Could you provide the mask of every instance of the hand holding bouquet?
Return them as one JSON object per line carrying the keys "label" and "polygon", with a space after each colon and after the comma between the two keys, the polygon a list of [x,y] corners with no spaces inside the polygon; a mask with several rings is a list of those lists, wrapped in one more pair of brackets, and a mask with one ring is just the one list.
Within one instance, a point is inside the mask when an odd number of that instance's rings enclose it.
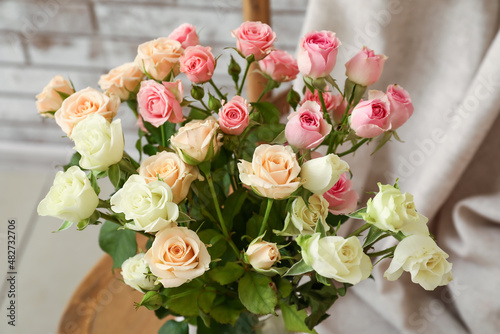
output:
{"label": "hand holding bouquet", "polygon": [[[183,24],[170,35],[139,45],[136,60],[113,69],[99,80],[102,92],[90,87],[77,91],[61,76],[55,77],[36,99],[41,116],[52,117],[74,143],[77,152],[64,170],[57,173],[53,186],[38,207],[38,213],[64,219],[60,231],[75,223],[80,231],[91,225],[101,225],[99,244],[113,259],[115,268],[121,268],[124,282],[145,295],[136,304],[154,311],[158,317],[182,316],[184,321],[168,320],[164,328],[187,334],[187,323],[197,325],[200,333],[224,331],[237,333],[254,331],[260,315],[281,313],[286,327],[289,331],[313,332],[316,325],[328,317],[327,310],[349,287],[369,278],[375,261],[392,258],[384,277],[394,281],[406,270],[414,282],[429,290],[448,283],[452,278],[448,255],[440,249],[429,235],[427,218],[417,212],[412,195],[402,192],[397,185],[379,185],[379,190],[364,208],[358,208],[358,195],[353,189],[348,165],[341,157],[353,153],[363,145],[378,140],[375,151],[396,135],[395,131],[413,114],[410,95],[399,85],[390,85],[386,91],[368,91],[368,99],[362,100],[368,86],[379,80],[386,58],[365,47],[346,64],[347,79],[343,91],[331,76],[341,43],[331,31],[309,32],[301,41],[297,62],[291,55],[274,48],[275,34],[270,27],[259,22],[246,22],[232,32],[237,41],[227,71],[234,81],[236,95],[216,85],[212,78],[218,63],[209,46],[201,46],[194,26]],[[285,124],[281,124],[277,106],[261,100],[264,94],[295,78],[300,72],[304,77],[305,86],[302,96],[291,88],[286,99],[293,110]],[[138,125],[137,160],[125,152],[121,121],[116,118],[120,102],[125,102],[136,116]],[[241,94],[251,64],[256,62],[267,83],[258,101],[247,101]],[[100,198],[99,179],[108,178],[116,189],[110,198]],[[366,221],[351,234],[344,233],[342,227],[349,217]],[[377,243],[386,238],[394,238],[398,245],[384,249]],[[136,234],[147,237],[146,249],[138,249]],[[244,71],[233,55],[243,59]],[[187,78],[192,87],[184,86]]]}

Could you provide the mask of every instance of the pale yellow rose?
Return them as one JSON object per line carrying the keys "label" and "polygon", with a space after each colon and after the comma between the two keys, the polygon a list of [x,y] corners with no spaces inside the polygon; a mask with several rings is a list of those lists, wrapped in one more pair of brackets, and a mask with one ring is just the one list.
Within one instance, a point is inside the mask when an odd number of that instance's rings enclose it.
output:
{"label": "pale yellow rose", "polygon": [[264,241],[260,241],[252,244],[247,249],[246,253],[248,261],[255,269],[262,270],[267,270],[271,268],[281,257],[278,249],[275,243],[272,243]]}
{"label": "pale yellow rose", "polygon": [[41,116],[46,117],[54,118],[54,114],[61,106],[63,102],[63,98],[61,96],[58,92],[63,94],[70,95],[74,93],[74,91],[72,87],[68,81],[64,79],[61,75],[57,75],[51,79],[47,86],[45,86],[41,93],[36,96],[36,105],[37,109]]}
{"label": "pale yellow rose", "polygon": [[173,71],[174,76],[178,75],[180,70],[179,63],[179,59],[184,52],[180,42],[168,38],[162,37],[139,45],[138,50],[138,54],[135,59],[136,65],[140,68],[143,73],[148,74],[152,78],[156,80],[163,80]]}
{"label": "pale yellow rose", "polygon": [[328,154],[328,155],[310,160],[306,162],[302,165],[302,170],[300,175],[303,181],[303,187],[316,194],[322,195],[333,187],[337,182],[342,174],[350,170],[347,163],[334,154]]}
{"label": "pale yellow rose", "polygon": [[411,280],[415,283],[419,284],[426,290],[434,290],[436,287],[448,284],[453,278],[451,271],[453,265],[447,261],[448,254],[439,248],[433,239],[427,235],[421,234],[414,234],[403,239],[396,247],[393,258],[389,267],[384,274],[384,277],[391,281],[398,279],[405,270],[411,274]]}
{"label": "pale yellow rose", "polygon": [[170,186],[173,194],[173,202],[178,204],[180,202],[185,198],[189,190],[191,183],[197,179],[203,180],[203,178],[200,174],[198,168],[184,163],[176,153],[163,151],[142,161],[140,168],[138,170],[139,175],[143,176],[148,183],[161,179]]}
{"label": "pale yellow rose", "polygon": [[101,89],[108,95],[114,94],[118,96],[122,101],[126,101],[129,97],[131,92],[133,92],[141,81],[144,75],[138,66],[133,62],[129,62],[112,69],[109,73],[103,75],[102,74],[98,83]]}
{"label": "pale yellow rose", "polygon": [[308,234],[313,234],[315,231],[318,223],[322,224],[325,231],[329,231],[330,227],[326,222],[328,214],[329,203],[320,195],[313,194],[308,200],[308,207],[302,197],[297,197],[292,203],[290,210],[285,219],[285,225],[283,231],[274,231],[279,235],[292,236]]}
{"label": "pale yellow rose", "polygon": [[176,134],[172,136],[170,140],[171,144],[176,150],[179,155],[184,162],[191,165],[197,165],[204,161],[210,161],[218,151],[222,145],[222,134],[217,132],[219,128],[217,121],[212,116],[204,120],[194,120],[181,127]]}
{"label": "pale yellow rose", "polygon": [[62,102],[61,108],[55,113],[55,118],[56,122],[67,135],[70,136],[75,125],[92,114],[101,114],[109,123],[116,116],[120,103],[119,97],[115,95],[108,96],[90,87],[88,87],[73,94]]}
{"label": "pale yellow rose", "polygon": [[148,266],[144,259],[145,253],[140,253],[124,261],[121,267],[122,269],[121,274],[123,278],[125,283],[131,287],[143,293],[146,291],[153,290],[155,284],[156,278],[147,275],[148,273]]}
{"label": "pale yellow rose", "polygon": [[200,276],[209,269],[211,258],[204,244],[195,232],[185,227],[175,227],[164,229],[157,233],[151,247],[146,254],[145,259],[149,266],[152,273],[158,277],[158,281],[166,288],[177,287],[195,278]]}
{"label": "pale yellow rose", "polygon": [[252,188],[255,192],[264,197],[276,199],[282,199],[291,195],[300,185],[300,180],[298,177],[301,169],[297,161],[295,154],[290,146],[274,145],[263,144],[256,148],[253,156],[252,163],[242,160],[238,163],[238,167],[242,183]]}

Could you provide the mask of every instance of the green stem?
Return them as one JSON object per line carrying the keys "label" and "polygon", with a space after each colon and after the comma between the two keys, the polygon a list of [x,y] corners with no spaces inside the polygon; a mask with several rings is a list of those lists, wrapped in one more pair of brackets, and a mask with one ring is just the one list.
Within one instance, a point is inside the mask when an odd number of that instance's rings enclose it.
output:
{"label": "green stem", "polygon": [[316,90],[318,93],[318,94],[321,104],[324,116],[325,119],[327,120],[329,124],[333,124],[331,120],[330,116],[327,110],[322,91]]}
{"label": "green stem", "polygon": [[366,142],[370,139],[368,138],[364,138],[364,139],[360,141],[355,145],[353,146],[348,150],[344,152],[339,153],[338,156],[341,157],[356,151],[356,150]]}
{"label": "green stem", "polygon": [[248,61],[247,60],[247,65],[242,79],[241,83],[239,87],[236,95],[241,95],[241,92],[245,82],[250,66],[252,62]]}
{"label": "green stem", "polygon": [[200,100],[200,102],[207,111],[208,111],[208,115],[210,116],[211,112],[210,112],[208,107],[204,102],[203,100]]}
{"label": "green stem", "polygon": [[209,186],[213,200],[216,211],[219,221],[221,229],[222,232],[224,236],[239,259],[240,253],[240,252],[232,240],[230,236],[224,221],[220,207],[215,190],[212,177],[210,172],[209,171],[206,175]]}
{"label": "green stem", "polygon": [[[191,108],[199,111],[204,113],[208,116],[212,115],[211,114],[209,110],[208,112],[208,107],[206,110],[195,106],[189,105],[189,108]],[[204,102],[203,105],[205,105]]]}
{"label": "green stem", "polygon": [[125,158],[122,158],[118,164],[120,169],[127,173],[128,174],[137,174],[137,171],[132,164],[132,163]]}
{"label": "green stem", "polygon": [[382,255],[388,254],[392,252],[396,249],[396,246],[392,246],[394,247],[391,247],[382,251],[370,253],[367,253],[368,256],[372,257],[376,257]]}
{"label": "green stem", "polygon": [[160,127],[161,131],[161,137],[162,143],[161,143],[163,147],[166,147],[166,140],[164,124],[163,123]]}
{"label": "green stem", "polygon": [[100,208],[104,208],[109,209],[111,207],[110,203],[101,199],[99,199],[98,207]]}
{"label": "green stem", "polygon": [[369,228],[370,228],[371,224],[367,223],[365,224],[350,234],[349,234],[347,238],[351,237],[352,236],[359,236],[361,233]]}
{"label": "green stem", "polygon": [[212,85],[220,99],[225,99],[225,97],[221,92],[217,86],[215,84],[212,79],[212,77],[209,81],[210,84]]}
{"label": "green stem", "polygon": [[[255,103],[261,102],[260,101],[263,97],[268,91],[267,89],[264,89],[258,98],[256,102],[255,100]],[[253,112],[253,109],[252,110]]]}
{"label": "green stem", "polygon": [[[121,226],[124,226],[124,224],[118,219],[113,216],[100,211],[98,211],[101,217],[102,218],[106,219],[106,220]],[[135,231],[135,230],[133,231],[149,238],[153,238],[155,236],[149,233],[146,233],[142,231]]]}
{"label": "green stem", "polygon": [[275,199],[268,198],[266,211],[265,214],[264,219],[263,219],[259,233],[259,237],[260,236],[265,233],[267,226],[269,216],[274,200]]}

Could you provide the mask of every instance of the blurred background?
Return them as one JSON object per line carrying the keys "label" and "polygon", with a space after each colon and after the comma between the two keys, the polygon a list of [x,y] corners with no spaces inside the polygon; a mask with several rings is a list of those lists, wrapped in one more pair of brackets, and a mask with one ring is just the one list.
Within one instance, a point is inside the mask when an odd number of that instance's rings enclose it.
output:
{"label": "blurred background", "polygon": [[[82,232],[71,229],[55,234],[50,232],[58,229],[60,221],[47,217],[38,217],[35,207],[51,186],[57,166],[65,164],[72,154],[72,143],[52,120],[38,116],[35,106],[35,95],[39,93],[52,77],[59,74],[71,79],[77,90],[90,86],[95,88],[100,75],[125,62],[133,61],[140,43],[167,35],[180,24],[187,22],[197,26],[201,44],[211,46],[215,55],[222,54],[224,47],[236,46],[230,32],[243,22],[242,0],[217,0],[213,1],[193,0],[39,0],[1,0],[0,5],[0,190],[1,221],[0,226],[0,271],[2,275],[0,286],[0,333],[28,333],[47,334],[56,333],[59,319],[74,290],[102,255],[97,242],[98,228],[90,228]],[[301,30],[308,0],[272,0],[272,27],[278,36],[277,47],[294,54]],[[6,315],[8,284],[3,277],[7,267],[7,226],[9,218],[16,221],[17,318],[16,327],[7,326]],[[117,116],[122,119],[128,151],[133,151],[136,129],[134,117],[122,109]],[[225,75],[230,53],[228,49],[219,60],[219,67],[213,81],[229,90],[231,83],[229,76]],[[84,306],[90,309],[100,307],[89,299]]]}

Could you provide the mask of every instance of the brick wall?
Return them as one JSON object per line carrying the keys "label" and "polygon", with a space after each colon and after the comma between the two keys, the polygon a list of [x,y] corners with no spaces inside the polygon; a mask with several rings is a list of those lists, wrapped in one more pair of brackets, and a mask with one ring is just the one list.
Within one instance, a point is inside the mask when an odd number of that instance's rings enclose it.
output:
{"label": "brick wall", "polygon": [[[167,34],[181,23],[188,22],[197,26],[202,44],[211,46],[215,55],[223,53],[223,48],[236,44],[229,32],[242,22],[241,1],[236,0],[75,0],[0,0],[0,162],[15,163],[23,161],[36,161],[41,164],[57,161],[62,162],[69,153],[71,144],[53,121],[40,118],[36,112],[34,97],[52,77],[58,74],[71,78],[78,90],[91,85],[96,88],[99,76],[111,68],[134,59],[138,44]],[[307,0],[271,0],[272,12],[272,25],[278,36],[277,47],[294,54],[303,21]],[[230,82],[225,74],[229,53],[226,49],[219,61],[220,66],[213,79],[220,84],[229,86]],[[120,112],[128,137],[133,138],[134,121],[130,114]],[[133,140],[126,140],[128,147],[133,147]]]}

